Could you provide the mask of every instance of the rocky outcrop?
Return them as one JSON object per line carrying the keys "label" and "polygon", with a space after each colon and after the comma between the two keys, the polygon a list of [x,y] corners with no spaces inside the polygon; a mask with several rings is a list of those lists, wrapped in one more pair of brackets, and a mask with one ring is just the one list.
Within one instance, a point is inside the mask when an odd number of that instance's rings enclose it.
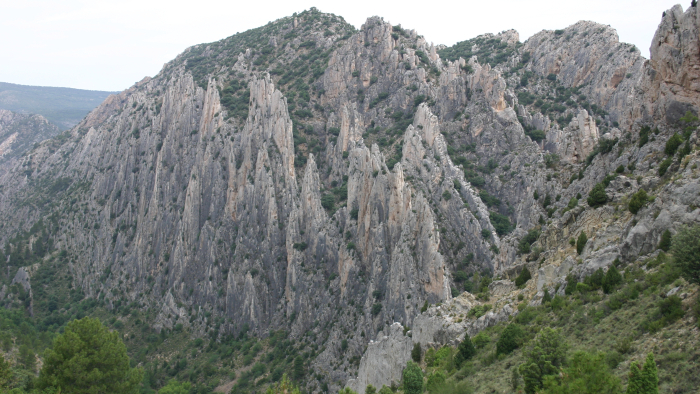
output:
{"label": "rocky outcrop", "polygon": [[575,118],[571,121],[569,125],[562,130],[554,129],[550,129],[546,135],[545,149],[560,156],[561,160],[568,163],[579,163],[584,160],[595,148],[599,139],[599,131],[596,125],[595,119],[582,109]]}
{"label": "rocky outcrop", "polygon": [[0,171],[5,168],[2,164],[14,158],[20,157],[26,152],[33,148],[34,145],[59,134],[60,131],[58,127],[50,123],[47,119],[40,115],[30,115],[22,114],[0,109]]}

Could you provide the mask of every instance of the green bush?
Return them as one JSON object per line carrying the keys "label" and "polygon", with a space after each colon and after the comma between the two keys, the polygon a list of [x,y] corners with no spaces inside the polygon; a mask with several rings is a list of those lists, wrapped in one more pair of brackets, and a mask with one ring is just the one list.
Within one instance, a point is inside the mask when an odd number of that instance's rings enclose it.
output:
{"label": "green bush", "polygon": [[672,236],[671,232],[668,229],[663,232],[659,243],[658,248],[664,251],[664,252],[668,252],[670,249],[672,245]]}
{"label": "green bush", "polygon": [[582,254],[584,248],[588,240],[587,236],[584,231],[582,231],[579,236],[577,240],[576,245],[577,252],[579,255]]}
{"label": "green bush", "polygon": [[538,392],[542,394],[566,394],[570,393],[583,394],[618,394],[622,392],[622,387],[619,379],[610,372],[606,359],[605,353],[592,354],[582,351],[577,351],[569,362],[567,367],[560,373],[545,376],[543,380],[543,390]]}
{"label": "green bush", "polygon": [[475,336],[472,340],[473,344],[477,349],[481,349],[488,345],[488,343],[490,343],[491,338],[483,331],[480,332],[480,333]]}
{"label": "green bush", "polygon": [[422,351],[420,343],[415,343],[411,353],[411,357],[414,362],[419,363],[420,363],[422,356]]}
{"label": "green bush", "polygon": [[442,194],[442,196],[445,201],[449,201],[452,197],[452,194],[447,190],[445,190]]}
{"label": "green bush", "polygon": [[664,151],[666,155],[672,156],[674,155],[679,147],[682,143],[683,139],[679,134],[675,133],[674,134],[674,135],[666,142]]}
{"label": "green bush", "polygon": [[624,171],[624,167],[623,165],[619,165],[616,169],[616,173],[623,173]]}
{"label": "green bush", "polygon": [[631,213],[635,214],[645,205],[648,200],[648,195],[644,189],[641,189],[632,196],[628,205],[628,208]]}
{"label": "green bush", "polygon": [[660,163],[658,170],[658,175],[663,177],[672,163],[672,157],[669,157]]}
{"label": "green bush", "polygon": [[524,287],[527,281],[531,280],[531,274],[527,267],[523,267],[523,268],[518,276],[515,281],[515,285],[520,288]]}
{"label": "green bush", "polygon": [[525,334],[522,328],[517,324],[511,323],[504,329],[499,338],[496,344],[496,355],[503,354],[509,354],[516,349],[520,347],[523,341]]}
{"label": "green bush", "polygon": [[491,237],[491,231],[489,231],[489,230],[485,228],[481,230],[481,234],[484,239],[487,239]]}
{"label": "green bush", "polygon": [[638,145],[640,148],[646,144],[649,140],[649,134],[651,130],[649,126],[643,126],[640,130],[640,138],[638,142]]}
{"label": "green bush", "polygon": [[489,218],[496,232],[499,236],[503,236],[509,233],[513,230],[513,226],[508,216],[500,214],[491,210],[489,213]]}
{"label": "green bush", "polygon": [[542,387],[544,377],[548,375],[557,375],[566,360],[566,354],[568,346],[559,331],[546,327],[538,335],[533,346],[525,353],[525,363],[520,366],[520,373],[525,384],[525,392],[529,394],[533,394]]}
{"label": "green bush", "polygon": [[597,183],[593,188],[589,194],[587,201],[589,205],[594,208],[601,206],[607,203],[608,199],[607,195],[605,191],[605,187],[603,183]]}
{"label": "green bush", "polygon": [[531,245],[538,239],[540,235],[540,231],[536,229],[532,229],[518,242],[518,254],[525,254],[530,253],[531,249]]}
{"label": "green bush", "polygon": [[622,277],[615,265],[611,265],[608,270],[604,278],[602,283],[602,287],[605,293],[609,294],[613,291],[615,287],[622,283]]}
{"label": "green bush", "polygon": [[381,312],[382,308],[382,304],[378,303],[374,303],[371,310],[372,315],[375,316],[379,314]]}
{"label": "green bush", "polygon": [[409,361],[406,367],[403,372],[403,386],[405,394],[422,394],[423,390],[423,373],[420,367],[415,362]]}
{"label": "green bush", "polygon": [[476,350],[468,334],[465,334],[464,340],[459,344],[455,358],[455,363],[458,368],[462,365],[463,362],[468,360],[472,358],[476,354]]}
{"label": "green bush", "polygon": [[[671,242],[670,231],[666,243],[671,243],[671,251],[673,255],[675,263],[680,269],[684,277],[691,283],[700,283],[700,224],[692,227],[685,227],[681,228]],[[666,233],[662,237],[662,243],[664,240]]]}

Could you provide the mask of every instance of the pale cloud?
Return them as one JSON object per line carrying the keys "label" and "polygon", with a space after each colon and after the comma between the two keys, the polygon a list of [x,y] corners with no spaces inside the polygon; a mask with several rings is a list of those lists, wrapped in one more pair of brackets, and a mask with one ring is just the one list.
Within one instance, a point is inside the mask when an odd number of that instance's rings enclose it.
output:
{"label": "pale cloud", "polygon": [[338,14],[359,28],[368,16],[379,15],[392,23],[416,30],[432,43],[450,45],[483,33],[493,33],[512,28],[518,30],[522,41],[543,29],[561,29],[583,19],[610,25],[618,30],[621,41],[633,43],[648,57],[648,48],[663,11],[672,7],[678,1],[658,0],[590,0],[583,2],[544,0],[520,1],[399,1],[383,2],[366,0],[344,1],[315,1],[299,0],[277,1],[223,1],[203,0],[195,1],[125,0],[121,1],[41,0],[0,0],[0,47],[3,51],[3,61],[0,67],[0,81],[34,85],[59,86],[104,90],[123,90],[147,75],[154,76],[165,63],[191,45],[218,40],[315,6],[322,11]]}

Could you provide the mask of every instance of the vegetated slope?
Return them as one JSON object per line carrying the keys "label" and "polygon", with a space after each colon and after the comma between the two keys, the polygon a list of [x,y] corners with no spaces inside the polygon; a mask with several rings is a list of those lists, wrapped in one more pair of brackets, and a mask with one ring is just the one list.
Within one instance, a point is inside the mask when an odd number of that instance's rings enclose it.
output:
{"label": "vegetated slope", "polygon": [[3,163],[13,158],[19,157],[39,143],[43,141],[59,134],[59,128],[40,115],[26,115],[4,110],[0,110],[0,163]]}
{"label": "vegetated slope", "polygon": [[[686,93],[685,81],[657,77],[669,63],[645,61],[628,45],[619,43],[613,29],[586,21],[560,31],[544,31],[522,45],[513,31],[479,37],[472,44],[440,49],[447,61],[417,33],[372,17],[357,32],[340,18],[314,9],[220,41],[189,48],[157,74],[108,99],[69,132],[42,144],[1,176],[0,237],[7,260],[2,276],[6,303],[37,314],[31,320],[39,332],[47,332],[84,313],[102,315],[125,334],[134,359],[149,370],[147,386],[158,388],[170,377],[194,382],[205,391],[216,385],[241,391],[255,390],[288,372],[308,390],[338,389],[359,370],[358,382],[371,381],[367,371],[379,371],[371,360],[383,350],[367,343],[395,322],[414,329],[409,341],[440,342],[502,322],[517,310],[511,280],[490,285],[492,274],[514,279],[527,265],[536,281],[522,296],[535,304],[569,274],[582,277],[618,258],[626,264],[652,251],[664,229],[695,220],[692,195],[694,177],[681,177],[682,185],[668,181],[694,154],[694,127],[687,135],[689,154],[673,156],[661,178],[655,168],[675,127],[692,127],[693,117],[676,126],[695,96],[668,93],[670,84]],[[449,301],[464,290],[477,294],[466,307],[480,306],[500,292],[502,301],[486,319],[456,319],[450,330],[442,330],[444,319],[431,319],[429,304]],[[624,201],[641,186],[652,192],[662,185],[676,205],[669,215],[657,215],[642,203],[641,224],[607,206],[593,210],[593,205]],[[674,27],[675,20],[691,29],[695,10],[668,12],[658,33],[692,47]],[[32,291],[37,273],[49,268],[71,283],[66,287],[40,282],[46,292]],[[590,239],[577,265],[568,238],[584,230]],[[382,365],[400,375],[407,354],[396,349],[391,363]],[[597,196],[588,207],[583,200],[599,181]],[[608,176],[621,165],[628,178]],[[51,309],[51,298],[71,303]],[[683,70],[693,63],[674,57]],[[488,55],[494,67],[478,57]],[[645,132],[647,143],[637,142]]]}
{"label": "vegetated slope", "polygon": [[110,95],[118,92],[110,92],[54,87],[31,86],[0,82],[0,109],[8,110],[25,114],[40,114],[53,123],[59,126],[62,131],[74,126],[79,122],[92,110],[104,101]]}

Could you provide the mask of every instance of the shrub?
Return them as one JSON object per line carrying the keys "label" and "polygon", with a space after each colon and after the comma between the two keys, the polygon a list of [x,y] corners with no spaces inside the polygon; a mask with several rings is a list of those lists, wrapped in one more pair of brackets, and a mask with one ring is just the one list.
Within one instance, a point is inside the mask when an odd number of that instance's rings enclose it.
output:
{"label": "shrub", "polygon": [[648,195],[644,189],[641,189],[633,195],[628,205],[628,208],[631,213],[635,214],[645,205],[648,200]]}
{"label": "shrub", "polygon": [[539,393],[546,394],[576,393],[579,394],[616,394],[622,392],[622,387],[619,379],[610,372],[606,359],[605,353],[590,354],[584,351],[577,351],[569,362],[569,366],[560,373],[545,376],[543,380],[543,389]]}
{"label": "shrub", "polygon": [[[675,262],[680,269],[684,277],[691,283],[700,283],[700,224],[692,227],[685,227],[680,229],[671,242],[669,231],[667,243],[672,243],[671,249]],[[662,242],[665,240],[662,235]]]}
{"label": "shrub", "polygon": [[487,229],[485,228],[481,230],[481,234],[484,239],[488,239],[491,235],[491,232]]}
{"label": "shrub", "polygon": [[422,351],[420,343],[415,343],[413,348],[411,352],[411,357],[414,362],[419,363],[420,363],[422,355]]}
{"label": "shrub", "polygon": [[445,384],[446,377],[443,371],[437,370],[428,376],[426,384],[426,389],[430,394],[434,394],[440,392],[443,388]]}
{"label": "shrub", "polygon": [[509,233],[513,230],[513,226],[508,216],[503,215],[496,212],[490,211],[489,214],[489,218],[496,231],[499,236],[505,235]]}
{"label": "shrub", "polygon": [[585,246],[588,240],[587,235],[582,231],[577,240],[576,245],[577,253],[580,255],[582,253]]}
{"label": "shrub", "polygon": [[423,374],[421,369],[415,362],[409,361],[406,367],[403,372],[403,385],[405,394],[422,394],[423,390]]}
{"label": "shrub", "polygon": [[531,280],[531,274],[527,267],[524,267],[518,276],[515,281],[515,285],[520,288],[524,287],[527,281]]}
{"label": "shrub", "polygon": [[442,194],[442,196],[445,201],[449,201],[452,197],[452,194],[447,190],[445,190]]}
{"label": "shrub", "polygon": [[511,323],[504,329],[496,344],[496,354],[509,354],[513,351],[521,346],[523,339],[525,334],[522,328],[517,324]]}
{"label": "shrub", "polygon": [[490,337],[483,331],[480,332],[480,333],[475,336],[472,340],[473,344],[477,349],[481,349],[488,345],[489,342],[490,344]]}
{"label": "shrub", "polygon": [[333,209],[334,208],[335,198],[332,194],[326,194],[322,195],[321,202],[322,207],[329,211]]}
{"label": "shrub", "polygon": [[606,294],[610,294],[615,287],[622,283],[622,277],[617,269],[613,263],[608,270],[602,282],[602,288]]}
{"label": "shrub", "polygon": [[679,134],[675,133],[674,134],[666,143],[665,146],[664,153],[670,156],[673,156],[676,152],[679,147],[682,143],[683,139]]}
{"label": "shrub", "polygon": [[664,252],[668,252],[670,249],[672,245],[672,236],[671,232],[668,229],[663,232],[659,243],[658,248],[664,251]]}
{"label": "shrub", "polygon": [[476,350],[468,334],[465,334],[464,340],[459,344],[455,358],[455,362],[457,367],[459,368],[463,362],[468,360],[472,358],[476,354]]}
{"label": "shrub", "polygon": [[658,175],[663,177],[672,163],[672,157],[669,157],[660,163],[658,170]]}
{"label": "shrub", "polygon": [[534,393],[542,387],[543,380],[545,376],[558,374],[560,367],[564,364],[566,356],[567,346],[561,334],[556,330],[546,327],[538,335],[533,346],[525,355],[525,363],[520,366],[520,373],[525,384],[525,393]]}
{"label": "shrub", "polygon": [[532,229],[518,242],[518,254],[525,254],[530,253],[531,249],[531,245],[539,238],[540,231],[536,229]]}
{"label": "shrub", "polygon": [[649,140],[650,127],[648,126],[643,126],[640,130],[640,138],[638,142],[638,145],[640,148],[646,144]]}
{"label": "shrub", "polygon": [[379,314],[381,312],[382,308],[382,304],[378,303],[374,303],[371,310],[372,315],[375,316]]}
{"label": "shrub", "polygon": [[608,199],[607,195],[605,191],[605,187],[603,183],[597,183],[593,188],[589,194],[587,201],[589,205],[594,208],[601,206],[607,203]]}
{"label": "shrub", "polygon": [[624,172],[624,168],[626,168],[622,165],[619,165],[616,169],[616,173],[622,173]]}

